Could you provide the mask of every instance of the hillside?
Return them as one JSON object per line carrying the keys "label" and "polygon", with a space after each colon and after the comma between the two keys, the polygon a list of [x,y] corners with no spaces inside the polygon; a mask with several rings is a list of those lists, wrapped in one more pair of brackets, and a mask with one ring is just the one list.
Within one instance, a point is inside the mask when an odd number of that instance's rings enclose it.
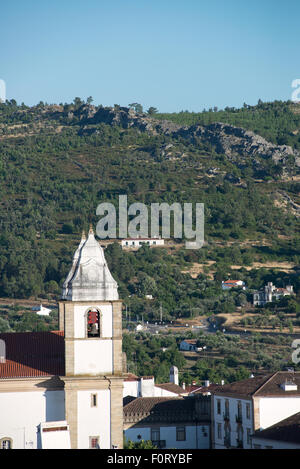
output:
{"label": "hillside", "polygon": [[[84,103],[78,97],[72,104],[27,106],[11,101],[0,105],[0,179],[1,183],[0,228],[0,297],[23,298],[46,296],[55,298],[65,277],[82,229],[87,229],[90,222],[97,224],[96,208],[100,202],[110,201],[118,205],[118,194],[128,194],[128,202],[168,202],[205,202],[205,247],[197,251],[186,251],[176,239],[164,249],[143,249],[135,253],[122,252],[117,244],[110,244],[105,251],[111,268],[120,285],[120,294],[130,306],[133,313],[153,317],[157,315],[161,303],[166,317],[191,315],[209,311],[224,311],[234,301],[220,289],[220,280],[231,274],[243,278],[251,288],[258,288],[267,280],[272,279],[280,286],[291,281],[298,290],[300,181],[299,154],[300,115],[291,103],[262,103],[257,106],[213,112],[146,115],[118,106],[107,108]],[[255,262],[268,266],[268,262],[290,263],[293,268],[284,272],[279,268],[249,269]],[[202,266],[198,276],[192,275],[194,264]],[[156,298],[151,303],[143,298],[150,293]]]}

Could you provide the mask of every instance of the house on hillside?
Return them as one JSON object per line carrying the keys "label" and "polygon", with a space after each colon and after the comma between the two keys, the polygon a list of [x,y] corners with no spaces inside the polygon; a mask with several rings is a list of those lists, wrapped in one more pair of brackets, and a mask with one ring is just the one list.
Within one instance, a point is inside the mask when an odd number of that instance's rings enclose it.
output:
{"label": "house on hillside", "polygon": [[222,288],[223,290],[227,290],[233,288],[241,288],[244,290],[246,289],[245,282],[241,280],[225,280],[227,281],[222,281]]}
{"label": "house on hillside", "polygon": [[183,340],[182,340],[179,347],[181,351],[197,351],[197,340],[195,339],[185,339]]}
{"label": "house on hillside", "polygon": [[285,296],[293,295],[294,294],[292,285],[287,285],[286,288],[277,288],[272,282],[268,282],[265,286],[263,290],[257,291],[253,293],[253,305],[256,306],[264,306],[266,303],[275,301]]}
{"label": "house on hillside", "polygon": [[121,245],[122,249],[138,249],[143,245],[155,247],[163,246],[164,244],[164,239],[158,238],[129,238],[125,239],[121,239]]}

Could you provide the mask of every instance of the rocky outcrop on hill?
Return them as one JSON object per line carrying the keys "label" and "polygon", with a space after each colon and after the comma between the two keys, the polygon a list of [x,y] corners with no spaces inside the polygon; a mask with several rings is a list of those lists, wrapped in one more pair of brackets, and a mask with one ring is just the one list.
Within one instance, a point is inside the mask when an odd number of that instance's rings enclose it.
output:
{"label": "rocky outcrop on hill", "polygon": [[125,129],[134,128],[153,135],[161,134],[173,136],[173,138],[180,137],[196,145],[199,141],[209,144],[218,153],[224,154],[230,159],[235,161],[237,157],[242,165],[243,159],[261,157],[267,159],[271,159],[277,164],[285,165],[288,159],[294,158],[295,164],[300,167],[300,154],[290,146],[273,144],[251,131],[228,124],[217,122],[207,125],[181,126],[172,122],[155,119],[145,114],[138,114],[132,109],[118,106],[112,107],[97,107],[84,105],[73,113],[81,125],[80,134],[82,135],[97,132],[97,128],[93,127],[97,124],[102,123],[119,126]]}

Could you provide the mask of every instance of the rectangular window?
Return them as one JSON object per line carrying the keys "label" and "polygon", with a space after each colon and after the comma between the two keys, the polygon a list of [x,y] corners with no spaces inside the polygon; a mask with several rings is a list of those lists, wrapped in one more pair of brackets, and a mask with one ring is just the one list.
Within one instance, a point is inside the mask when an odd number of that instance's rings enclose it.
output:
{"label": "rectangular window", "polygon": [[185,441],[186,439],[186,428],[184,427],[176,427],[176,441]]}
{"label": "rectangular window", "polygon": [[92,449],[100,449],[100,443],[99,436],[90,436],[89,439],[89,448]]}
{"label": "rectangular window", "polygon": [[91,394],[91,407],[97,407],[97,394]]}
{"label": "rectangular window", "polygon": [[159,441],[160,439],[160,428],[152,428],[151,431],[151,440],[154,441]]}
{"label": "rectangular window", "polygon": [[251,433],[251,429],[247,428],[247,444],[250,444],[251,443],[250,438]]}
{"label": "rectangular window", "polygon": [[217,426],[217,435],[218,439],[222,439],[222,427],[221,423],[218,423]]}
{"label": "rectangular window", "polygon": [[246,415],[247,419],[250,419],[250,405],[248,402],[246,405]]}
{"label": "rectangular window", "polygon": [[221,401],[219,398],[217,401],[217,414],[220,415],[221,413]]}

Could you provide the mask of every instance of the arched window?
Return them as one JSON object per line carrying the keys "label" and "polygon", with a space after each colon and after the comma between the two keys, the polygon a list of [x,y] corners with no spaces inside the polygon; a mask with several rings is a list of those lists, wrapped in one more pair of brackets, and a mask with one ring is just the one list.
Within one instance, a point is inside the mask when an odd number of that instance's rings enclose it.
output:
{"label": "arched window", "polygon": [[5,438],[0,439],[0,449],[12,449],[12,439],[10,438],[5,437]]}
{"label": "arched window", "polygon": [[96,309],[93,308],[87,311],[87,337],[93,338],[98,337],[100,337],[100,312]]}

